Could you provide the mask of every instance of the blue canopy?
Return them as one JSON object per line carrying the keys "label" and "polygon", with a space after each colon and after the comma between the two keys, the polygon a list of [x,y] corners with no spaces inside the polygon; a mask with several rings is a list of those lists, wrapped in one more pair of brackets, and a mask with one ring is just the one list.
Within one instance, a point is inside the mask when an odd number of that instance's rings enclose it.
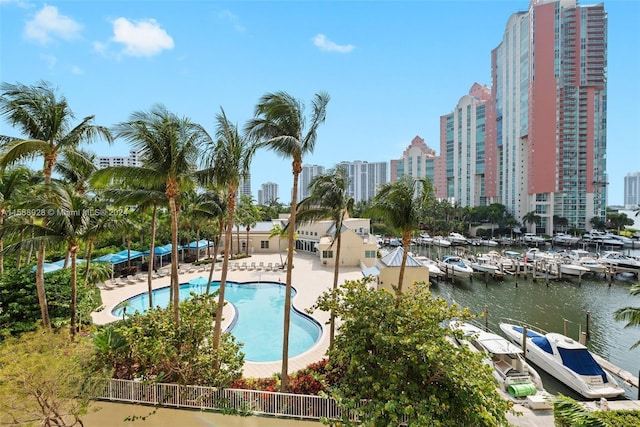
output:
{"label": "blue canopy", "polygon": [[558,347],[558,351],[565,366],[580,375],[598,376],[598,375],[602,377],[604,383],[609,382],[606,374],[587,349],[579,348],[581,349],[569,349]]}
{"label": "blue canopy", "polygon": [[[143,253],[139,251],[131,250],[130,253],[130,259],[135,259],[143,257]],[[126,249],[115,254],[115,255],[119,255],[124,257],[126,260],[128,256],[128,250]]]}
{"label": "blue canopy", "polygon": [[[47,263],[45,262],[43,266],[43,271],[45,274],[48,273],[62,269],[64,266],[65,259],[62,259],[51,263]],[[86,261],[83,259],[76,259],[76,263],[79,264],[83,263]],[[34,265],[31,270],[32,271],[36,271],[37,267],[37,266]],[[70,262],[70,259],[67,267],[70,267],[71,260]]]}
{"label": "blue canopy", "polygon": [[199,249],[206,248],[210,246],[213,246],[213,242],[205,239],[202,239],[198,241],[194,241],[190,243],[189,242],[188,248],[191,249]]}
{"label": "blue canopy", "polygon": [[112,254],[107,254],[97,258],[93,261],[100,262],[108,262],[112,264],[117,264],[128,261],[127,260],[127,255],[123,256],[118,254]]}
{"label": "blue canopy", "polygon": [[[157,256],[163,256],[171,253],[171,248],[172,248],[171,244],[166,244],[168,245],[160,246],[156,246],[154,249],[154,254]],[[145,253],[143,254],[149,254],[151,250],[147,250],[143,252]]]}

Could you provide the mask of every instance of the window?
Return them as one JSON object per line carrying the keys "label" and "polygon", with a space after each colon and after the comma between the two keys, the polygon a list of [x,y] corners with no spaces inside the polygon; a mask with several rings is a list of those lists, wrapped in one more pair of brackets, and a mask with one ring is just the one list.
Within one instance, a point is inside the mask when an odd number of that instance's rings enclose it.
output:
{"label": "window", "polygon": [[365,258],[376,258],[377,256],[377,251],[373,250],[368,250],[366,251],[365,252]]}
{"label": "window", "polygon": [[331,250],[324,250],[326,251],[322,251],[322,258],[324,258],[328,259],[333,258],[333,251]]}
{"label": "window", "polygon": [[269,241],[267,240],[262,240],[260,243],[261,250],[262,249],[268,249],[269,247]]}

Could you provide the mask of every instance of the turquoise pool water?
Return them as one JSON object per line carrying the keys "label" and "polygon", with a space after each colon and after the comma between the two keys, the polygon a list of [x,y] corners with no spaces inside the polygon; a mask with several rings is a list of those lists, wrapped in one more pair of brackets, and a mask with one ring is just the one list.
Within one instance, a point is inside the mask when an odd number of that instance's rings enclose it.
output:
{"label": "turquoise pool water", "polygon": [[[230,331],[240,342],[244,343],[242,350],[247,361],[259,362],[280,361],[282,356],[285,286],[279,283],[267,282],[249,283],[226,282],[225,299],[236,307],[236,318]],[[321,326],[308,316],[292,308],[289,341],[289,357],[299,355],[313,346],[318,340],[321,334]],[[130,304],[127,308],[127,312],[144,312],[148,306],[148,293],[142,293],[126,300]],[[153,290],[154,305],[164,307],[169,305],[170,288],[166,287]],[[191,292],[202,293],[206,292],[206,285],[181,284],[180,289],[180,300],[188,299]],[[111,312],[115,317],[122,317],[122,308],[118,307]],[[211,292],[216,291],[220,282],[211,282]],[[292,296],[296,293],[292,289]]]}

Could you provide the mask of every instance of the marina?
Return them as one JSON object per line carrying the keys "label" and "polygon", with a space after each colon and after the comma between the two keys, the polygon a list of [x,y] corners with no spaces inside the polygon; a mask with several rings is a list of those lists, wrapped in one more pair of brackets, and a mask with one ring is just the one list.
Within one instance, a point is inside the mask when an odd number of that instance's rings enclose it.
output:
{"label": "marina", "polygon": [[[579,276],[548,274],[538,265],[534,269],[534,263],[524,263],[524,257],[515,254],[525,255],[527,248],[511,248],[503,252],[510,252],[517,265],[515,271],[496,278],[476,271],[470,279],[443,276],[432,281],[431,291],[449,302],[468,307],[475,314],[482,317],[477,320],[485,322],[483,315],[487,313],[486,325],[492,330],[498,330],[501,319],[508,318],[517,319],[550,332],[561,332],[577,341],[583,340],[596,359],[604,368],[618,377],[628,399],[638,399],[637,374],[640,367],[640,347],[631,350],[632,345],[640,339],[640,329],[625,329],[625,323],[614,320],[614,311],[624,307],[640,307],[640,298],[630,297],[629,290],[631,285],[638,282],[638,277],[629,271],[608,269],[607,274],[587,273]],[[585,399],[542,371],[544,388],[552,394],[561,393],[580,400]],[[419,247],[411,247],[421,256],[435,260],[443,256],[443,248],[430,246]],[[495,250],[493,248],[469,247],[464,249],[475,255]],[[640,250],[632,249],[624,252],[633,257],[640,256]],[[456,253],[447,247],[446,254]]]}

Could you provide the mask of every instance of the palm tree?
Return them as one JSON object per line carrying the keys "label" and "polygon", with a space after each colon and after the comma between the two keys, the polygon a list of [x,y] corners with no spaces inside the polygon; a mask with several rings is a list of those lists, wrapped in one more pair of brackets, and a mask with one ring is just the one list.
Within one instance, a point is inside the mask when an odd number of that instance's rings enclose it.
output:
{"label": "palm tree", "polygon": [[55,165],[54,170],[63,180],[72,184],[76,192],[80,194],[85,194],[88,189],[90,175],[97,170],[94,162],[96,155],[88,151],[79,149],[72,152],[70,151],[59,161]]}
{"label": "palm tree", "polygon": [[213,347],[217,350],[220,343],[225,291],[231,246],[233,223],[236,206],[236,195],[238,187],[241,181],[248,178],[250,165],[254,154],[254,148],[247,138],[240,134],[236,125],[232,124],[227,117],[223,109],[216,116],[216,132],[211,154],[207,160],[207,168],[204,172],[207,177],[213,184],[226,189],[227,222],[225,230],[223,263],[219,289]]}
{"label": "palm tree", "polygon": [[285,92],[280,91],[263,95],[255,108],[255,117],[249,121],[246,127],[249,136],[258,142],[258,147],[266,147],[285,159],[292,159],[293,184],[289,227],[284,322],[281,385],[282,391],[288,391],[288,351],[291,303],[291,289],[294,243],[295,224],[297,205],[298,179],[302,168],[303,157],[313,152],[316,143],[318,127],[326,120],[326,107],[330,99],[329,95],[323,92],[316,94],[312,102],[312,111],[307,128],[303,103]]}
{"label": "palm tree", "polygon": [[[335,302],[338,285],[342,232],[344,220],[349,217],[349,213],[353,210],[355,199],[348,194],[348,177],[344,167],[337,167],[326,174],[315,177],[310,184],[311,195],[299,203],[298,208],[297,218],[300,223],[309,222],[330,218],[334,224],[334,232],[331,247],[336,246],[336,254],[334,260],[333,297]],[[330,349],[333,345],[335,332],[335,316],[332,309],[330,320]]]}
{"label": "palm tree", "polygon": [[206,132],[198,125],[185,118],[181,118],[170,112],[163,105],[156,105],[149,111],[137,111],[132,114],[129,121],[119,123],[115,128],[115,136],[130,142],[135,149],[143,153],[141,157],[144,166],[131,172],[139,180],[143,179],[150,185],[146,188],[157,188],[163,185],[169,206],[171,225],[171,282],[173,315],[177,327],[180,323],[178,263],[178,198],[182,192],[194,186],[194,174],[199,152],[199,147],[207,138]]}
{"label": "palm tree", "polygon": [[[19,198],[21,193],[29,183],[31,176],[31,171],[27,168],[23,166],[19,166],[5,171],[3,174],[0,174],[0,230],[4,223],[5,216],[9,214],[11,207]],[[0,275],[4,274],[4,257],[2,252],[4,247],[4,240],[0,234]]]}
{"label": "palm tree", "polygon": [[[535,211],[531,211],[524,215],[522,219],[524,224],[526,224],[539,225],[541,222],[541,218]],[[534,230],[535,232],[535,227]]]}
{"label": "palm tree", "polygon": [[[636,327],[640,326],[640,307],[625,307],[617,310],[614,314],[617,321],[626,321],[627,323],[624,327]],[[630,287],[630,293],[632,296],[636,296],[640,295],[640,284],[636,284]],[[632,349],[640,346],[640,340],[633,344]]]}
{"label": "palm tree", "polygon": [[422,215],[426,208],[427,202],[432,199],[433,189],[429,180],[415,180],[409,177],[405,177],[399,181],[383,185],[370,204],[370,210],[376,215],[382,217],[387,225],[400,232],[404,250],[402,259],[397,288],[397,304],[399,302],[402,291],[404,275],[408,250],[414,230],[418,229]]}
{"label": "palm tree", "polygon": [[[58,98],[55,90],[45,81],[33,86],[6,83],[1,86],[2,94],[0,98],[0,114],[14,127],[22,130],[27,138],[3,138],[6,142],[0,151],[0,170],[14,163],[39,157],[44,157],[43,175],[46,186],[50,183],[53,169],[59,156],[73,156],[81,142],[88,142],[101,137],[111,144],[112,138],[107,128],[93,125],[94,116],[86,116],[79,124],[72,126],[74,115],[64,97]],[[36,284],[43,320],[44,328],[51,328],[46,300],[43,269],[46,245],[39,245],[38,262],[36,272]]]}
{"label": "palm tree", "polygon": [[249,256],[249,237],[251,228],[255,226],[260,219],[260,211],[254,203],[252,196],[243,194],[240,197],[238,208],[236,212],[237,214],[237,223],[245,227],[246,235],[246,255]]}
{"label": "palm tree", "polygon": [[275,224],[270,231],[270,238],[278,236],[278,251],[280,258],[280,265],[284,265],[282,257],[282,251],[280,243],[283,239],[288,238],[288,228],[284,227],[280,224]]}

